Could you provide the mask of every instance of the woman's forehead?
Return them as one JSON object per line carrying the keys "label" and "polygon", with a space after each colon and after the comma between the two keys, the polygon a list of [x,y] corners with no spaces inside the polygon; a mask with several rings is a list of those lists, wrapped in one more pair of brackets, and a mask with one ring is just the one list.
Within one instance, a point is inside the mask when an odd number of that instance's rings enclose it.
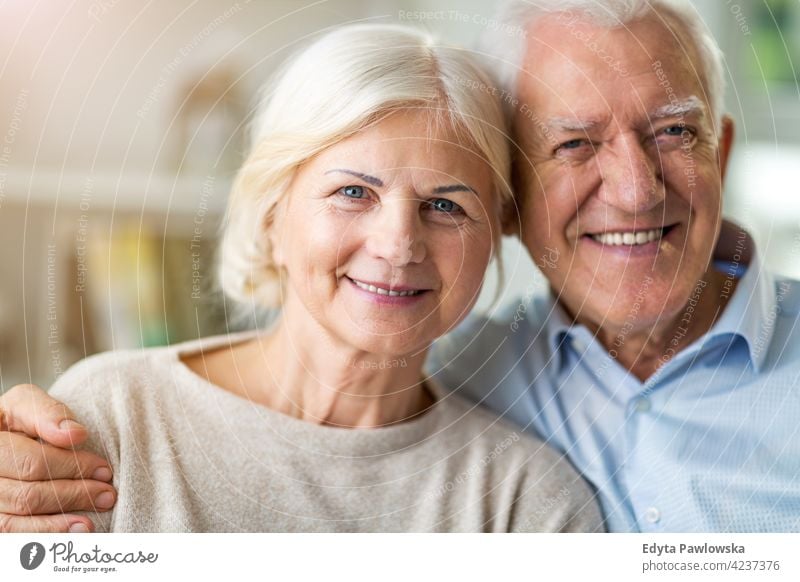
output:
{"label": "woman's forehead", "polygon": [[480,156],[462,128],[433,112],[419,109],[395,112],[331,146],[319,154],[316,158],[321,162],[328,162],[340,158],[352,157],[365,162],[384,160],[388,163],[395,159],[398,164],[405,160],[422,167],[455,165],[465,163],[474,164]]}

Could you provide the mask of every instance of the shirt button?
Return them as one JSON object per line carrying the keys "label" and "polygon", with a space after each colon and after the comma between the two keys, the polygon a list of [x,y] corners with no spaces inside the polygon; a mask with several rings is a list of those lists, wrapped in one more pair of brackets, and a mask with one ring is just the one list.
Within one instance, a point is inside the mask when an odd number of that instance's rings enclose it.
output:
{"label": "shirt button", "polygon": [[580,339],[576,338],[573,337],[571,342],[572,344],[573,349],[577,352],[582,353],[586,350],[586,346],[585,342]]}
{"label": "shirt button", "polygon": [[635,406],[635,410],[641,413],[648,412],[651,408],[651,404],[649,398],[641,397],[636,400]]}
{"label": "shirt button", "polygon": [[645,512],[644,517],[647,522],[654,524],[660,521],[661,514],[659,510],[655,507],[649,507]]}

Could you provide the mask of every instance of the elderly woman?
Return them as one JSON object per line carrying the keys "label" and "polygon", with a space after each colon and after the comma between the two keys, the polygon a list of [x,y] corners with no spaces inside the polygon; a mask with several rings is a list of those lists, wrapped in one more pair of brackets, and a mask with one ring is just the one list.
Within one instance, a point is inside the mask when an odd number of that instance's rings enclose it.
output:
{"label": "elderly woman", "polygon": [[357,25],[334,30],[300,53],[268,87],[254,123],[252,150],[239,173],[231,195],[220,254],[220,278],[224,292],[246,309],[280,306],[280,315],[270,328],[141,351],[113,352],[85,359],[60,378],[50,393],[68,404],[90,431],[89,448],[110,459],[119,496],[114,512],[92,516],[100,531],[591,531],[602,526],[589,490],[577,474],[549,448],[440,388],[421,371],[430,343],[456,326],[473,307],[512,201],[508,184],[509,158],[501,105],[488,89],[490,83],[465,52],[437,47],[426,34],[397,26]]}

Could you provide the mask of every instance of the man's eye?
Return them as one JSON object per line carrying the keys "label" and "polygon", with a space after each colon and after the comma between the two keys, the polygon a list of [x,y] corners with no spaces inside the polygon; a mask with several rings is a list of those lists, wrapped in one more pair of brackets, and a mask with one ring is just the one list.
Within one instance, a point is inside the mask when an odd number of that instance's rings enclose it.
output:
{"label": "man's eye", "polygon": [[364,198],[366,195],[365,189],[363,187],[355,185],[349,185],[339,189],[339,193],[349,198],[358,199]]}
{"label": "man's eye", "polygon": [[582,139],[574,139],[565,142],[560,145],[558,149],[576,149],[586,144],[586,140]]}
{"label": "man's eye", "polygon": [[664,129],[663,132],[666,135],[670,136],[681,137],[684,131],[689,131],[685,127],[678,125],[674,125],[676,126],[671,126]]}
{"label": "man's eye", "polygon": [[457,204],[447,199],[438,198],[430,201],[429,206],[434,210],[445,213],[457,213],[462,211],[462,208]]}
{"label": "man's eye", "polygon": [[557,146],[553,153],[554,156],[570,161],[581,161],[589,158],[594,153],[593,144],[589,139],[581,138],[576,138],[563,142]]}

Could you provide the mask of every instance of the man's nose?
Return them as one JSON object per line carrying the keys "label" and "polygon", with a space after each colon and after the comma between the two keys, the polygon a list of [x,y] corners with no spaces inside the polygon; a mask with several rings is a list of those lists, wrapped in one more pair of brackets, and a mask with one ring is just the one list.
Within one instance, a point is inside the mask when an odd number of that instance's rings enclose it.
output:
{"label": "man's nose", "polygon": [[600,198],[606,203],[630,214],[644,213],[656,207],[663,202],[665,195],[658,159],[653,160],[635,135],[627,135],[620,138],[611,148],[605,148],[602,155],[598,157],[599,170],[601,174],[602,182],[600,189]]}
{"label": "man's nose", "polygon": [[367,250],[371,256],[385,260],[393,267],[402,267],[412,263],[419,263],[423,261],[426,255],[425,245],[420,233],[419,201],[410,196],[399,199],[388,201],[383,203],[378,213],[371,215],[369,219],[374,222],[369,225],[369,233],[366,243]]}

